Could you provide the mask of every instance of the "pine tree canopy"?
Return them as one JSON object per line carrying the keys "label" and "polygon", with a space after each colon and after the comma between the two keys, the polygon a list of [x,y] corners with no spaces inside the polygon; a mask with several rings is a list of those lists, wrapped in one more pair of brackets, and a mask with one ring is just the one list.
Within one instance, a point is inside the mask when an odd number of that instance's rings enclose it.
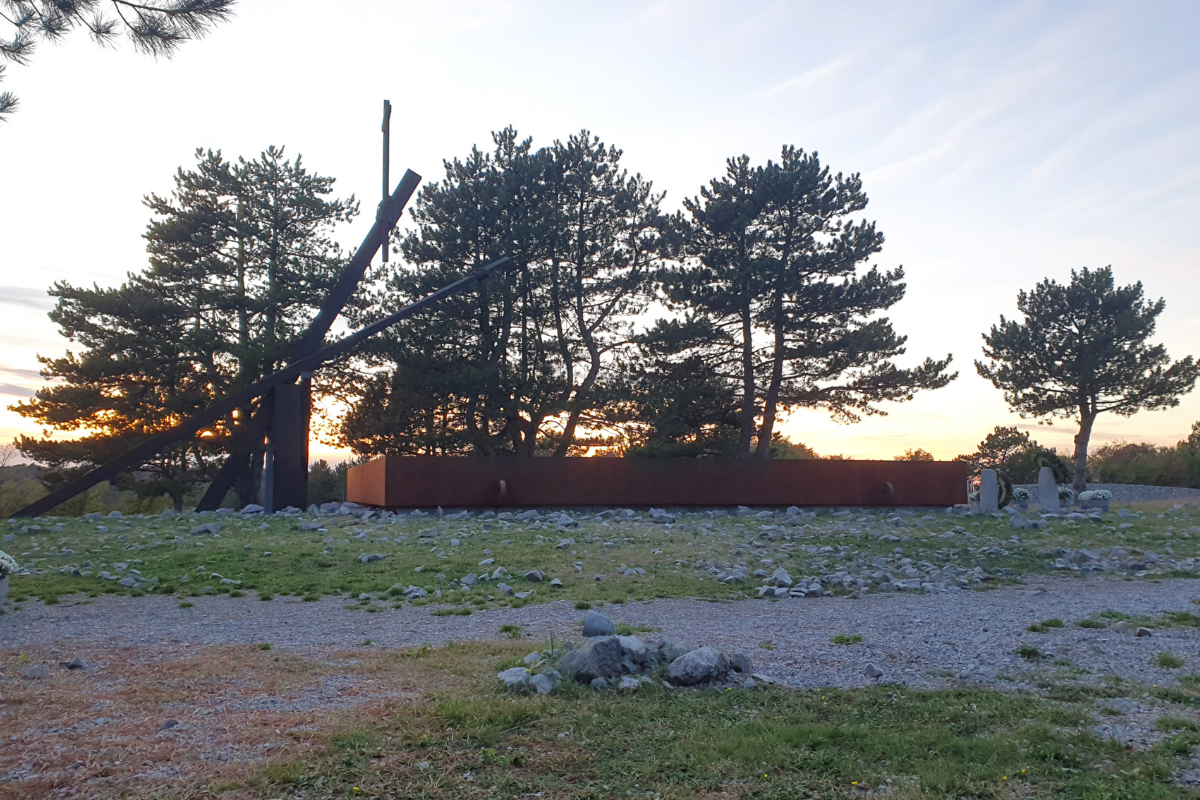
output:
{"label": "pine tree canopy", "polygon": [[[357,214],[355,199],[330,200],[333,180],[307,171],[299,157],[289,161],[282,148],[270,147],[258,159],[229,162],[217,151],[197,151],[197,168],[175,174],[175,190],[167,199],[152,195],[144,201],[154,214],[145,234],[151,263],[117,288],[85,288],[57,282],[49,293],[59,300],[50,315],[64,336],[81,348],[58,358],[41,357],[43,376],[55,382],[12,409],[49,430],[85,435],[75,440],[21,438],[22,454],[50,467],[52,481],[104,462],[280,367],[290,345],[307,326],[340,273],[344,255],[331,236],[333,226]],[[168,491],[179,505],[188,487],[205,478],[214,458],[225,451],[235,429],[250,417],[254,407],[249,404],[185,447],[161,456],[141,469],[160,484],[140,482],[137,489]],[[245,503],[253,500],[256,475],[237,488]]]}
{"label": "pine tree canopy", "polygon": [[1078,491],[1086,486],[1086,452],[1095,416],[1106,411],[1127,417],[1139,411],[1174,407],[1193,387],[1200,369],[1191,356],[1172,363],[1163,345],[1149,343],[1166,302],[1145,300],[1141,282],[1116,288],[1111,268],[1073,270],[1070,283],[1064,286],[1048,278],[1029,292],[1019,292],[1017,306],[1025,321],[1004,319],[983,336],[985,361],[975,361],[977,372],[1004,392],[1006,403],[1023,417],[1075,419],[1080,424],[1075,453],[1075,486]]}
{"label": "pine tree canopy", "polygon": [[[94,41],[102,45],[111,45],[123,32],[138,51],[155,56],[171,56],[183,41],[203,37],[215,25],[231,16],[236,0],[144,0],[138,3],[127,0],[0,0],[0,25],[8,24],[7,36],[0,38],[0,59],[19,65],[28,65],[40,41],[60,41],[77,28],[85,29]],[[18,107],[18,100],[12,92],[0,92],[0,122]],[[0,63],[0,81],[4,78],[5,64]]]}

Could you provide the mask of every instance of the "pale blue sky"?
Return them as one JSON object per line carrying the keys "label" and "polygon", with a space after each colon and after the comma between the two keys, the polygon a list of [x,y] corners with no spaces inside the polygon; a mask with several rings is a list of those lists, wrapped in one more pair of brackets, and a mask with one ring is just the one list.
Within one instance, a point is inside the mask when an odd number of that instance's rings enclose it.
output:
{"label": "pale blue sky", "polygon": [[[44,289],[55,279],[113,285],[144,264],[142,195],[170,191],[172,173],[201,146],[249,156],[278,143],[372,205],[378,193],[379,109],[384,96],[393,101],[393,177],[409,166],[431,180],[440,177],[440,161],[489,142],[489,132],[510,123],[542,144],[585,127],[624,150],[628,167],[651,178],[673,208],[723,168],[724,158],[745,152],[762,162],[787,143],[817,151],[835,171],[860,172],[872,201],[867,211],[888,238],[879,265],[905,265],[910,292],[891,316],[909,337],[911,360],[952,352],[961,377],[949,387],[889,409],[891,415],[846,427],[809,413],[793,415],[784,430],[821,452],[884,458],[917,446],[946,458],[970,450],[995,425],[1018,423],[996,390],[973,373],[982,330],[1015,308],[1015,293],[1048,275],[1065,281],[1072,267],[1113,265],[1118,282],[1144,281],[1149,295],[1168,299],[1159,334],[1173,356],[1199,353],[1200,179],[1200,3],[709,3],[341,2],[240,0],[237,18],[167,62],[96,47],[80,36],[39,51],[31,68],[10,68],[5,87],[20,94],[23,108],[0,131],[0,398],[6,405],[37,385],[35,353],[60,354],[65,345],[45,316]],[[1193,393],[1176,410],[1097,421],[1095,442],[1119,438],[1174,443],[1200,418],[1200,393]],[[34,430],[11,412],[0,412],[0,439]],[[1036,431],[1043,443],[1069,447],[1069,425]],[[344,246],[357,244],[369,224],[364,218],[341,235]]]}

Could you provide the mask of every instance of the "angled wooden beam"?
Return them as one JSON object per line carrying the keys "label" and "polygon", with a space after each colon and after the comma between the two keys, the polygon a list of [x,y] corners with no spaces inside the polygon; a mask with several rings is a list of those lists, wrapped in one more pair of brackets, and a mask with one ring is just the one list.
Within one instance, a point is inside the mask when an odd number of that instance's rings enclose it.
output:
{"label": "angled wooden beam", "polygon": [[277,386],[294,382],[302,373],[315,371],[323,365],[347,354],[368,338],[423,310],[511,266],[512,262],[506,257],[474,271],[469,275],[407,306],[312,354],[294,361],[282,369],[259,380],[247,387],[224,397],[208,409],[195,415],[179,425],[155,436],[123,455],[113,459],[16,512],[13,516],[24,517],[40,515],[100,482],[110,479],[124,471],[137,467],[167,447],[189,438],[251,400],[263,396]]}

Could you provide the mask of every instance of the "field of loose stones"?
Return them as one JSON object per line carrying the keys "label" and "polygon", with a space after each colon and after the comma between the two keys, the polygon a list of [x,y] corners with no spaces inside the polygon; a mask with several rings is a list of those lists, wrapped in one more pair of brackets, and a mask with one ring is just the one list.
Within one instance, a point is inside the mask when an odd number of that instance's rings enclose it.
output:
{"label": "field of loose stones", "polygon": [[914,509],[677,511],[649,510],[391,513],[344,504],[306,513],[276,514],[221,512],[214,515],[113,516],[9,522],[1,544],[23,567],[11,580],[11,601],[38,598],[46,602],[77,595],[170,593],[190,596],[254,591],[257,596],[342,597],[370,610],[410,603],[470,609],[568,599],[582,604],[673,597],[721,599],[839,596],[893,591],[935,593],[987,588],[1037,574],[1105,575],[1143,579],[1193,575],[1200,549],[1200,530],[1191,508],[1081,513],[1022,514],[1015,511],[987,516]]}

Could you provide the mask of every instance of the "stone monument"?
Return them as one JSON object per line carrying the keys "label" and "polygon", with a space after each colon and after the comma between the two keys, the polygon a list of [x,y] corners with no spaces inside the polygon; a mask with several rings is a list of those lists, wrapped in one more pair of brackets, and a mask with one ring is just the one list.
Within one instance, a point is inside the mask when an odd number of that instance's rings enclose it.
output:
{"label": "stone monument", "polygon": [[982,469],[981,474],[979,494],[980,500],[980,510],[984,513],[992,513],[998,511],[998,478],[995,469]]}
{"label": "stone monument", "polygon": [[1057,512],[1060,508],[1057,483],[1052,469],[1048,466],[1042,466],[1039,471],[1038,486],[1038,503],[1043,511],[1053,511]]}

